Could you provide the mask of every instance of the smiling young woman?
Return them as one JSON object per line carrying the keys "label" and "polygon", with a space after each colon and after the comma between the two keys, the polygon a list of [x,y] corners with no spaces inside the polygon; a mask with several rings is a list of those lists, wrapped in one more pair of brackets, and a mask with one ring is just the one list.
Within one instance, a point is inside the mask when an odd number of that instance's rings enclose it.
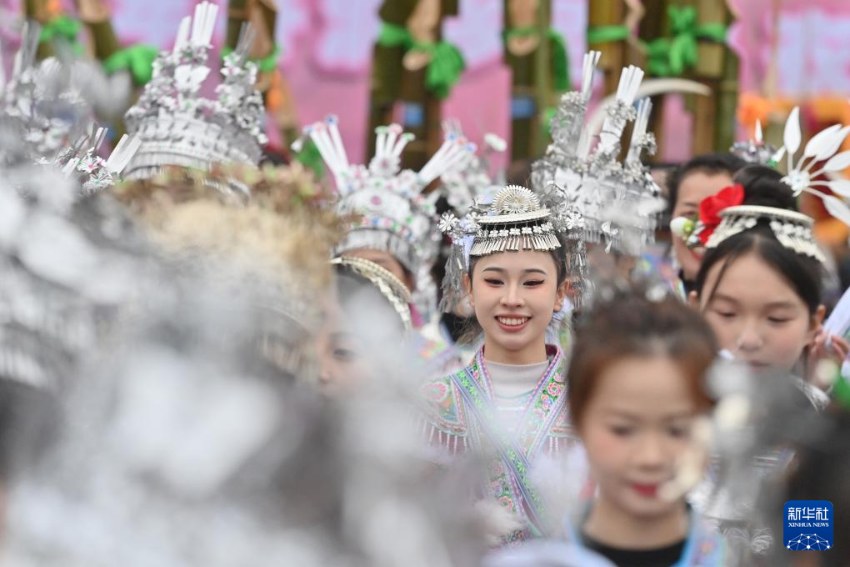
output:
{"label": "smiling young woman", "polygon": [[[485,492],[516,520],[518,528],[500,535],[506,543],[542,533],[542,502],[528,477],[529,466],[542,454],[564,451],[572,442],[566,410],[565,357],[558,346],[545,343],[547,327],[564,303],[567,288],[566,241],[554,229],[550,213],[529,189],[511,185],[499,191],[490,207],[473,219],[444,221],[446,231],[451,233],[459,255],[450,259],[446,269],[451,283],[447,288],[470,300],[484,342],[469,365],[457,373],[427,383],[422,390],[428,404],[425,427],[429,441],[453,454],[490,448],[496,451],[488,465],[489,476],[484,480]],[[464,270],[452,272],[453,265],[463,265]]]}
{"label": "smiling young woman", "polygon": [[483,257],[471,264],[471,274],[465,281],[476,318],[483,331],[485,359],[490,362],[521,365],[545,362],[547,358],[545,341],[545,333],[554,313],[562,308],[565,295],[563,262],[558,255],[547,252],[526,250],[517,252],[505,252]]}

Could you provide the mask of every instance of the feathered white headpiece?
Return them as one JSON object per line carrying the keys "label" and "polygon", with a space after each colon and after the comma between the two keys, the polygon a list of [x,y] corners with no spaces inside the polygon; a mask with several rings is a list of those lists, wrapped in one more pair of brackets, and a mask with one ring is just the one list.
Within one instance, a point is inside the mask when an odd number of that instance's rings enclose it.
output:
{"label": "feathered white headpiece", "polygon": [[[850,209],[842,198],[850,198],[850,180],[843,179],[821,180],[816,178],[821,175],[840,172],[850,166],[850,150],[836,154],[850,131],[850,126],[834,125],[827,128],[812,137],[806,145],[799,160],[795,162],[795,156],[800,148],[802,136],[799,119],[799,108],[795,107],[791,112],[786,122],[784,134],[784,143],[772,160],[777,163],[787,156],[788,171],[782,181],[790,186],[796,197],[804,192],[820,198],[829,213],[846,224],[850,225]],[[826,195],[818,188],[826,188],[835,195]],[[818,169],[813,169],[816,164],[825,161],[824,165]]]}

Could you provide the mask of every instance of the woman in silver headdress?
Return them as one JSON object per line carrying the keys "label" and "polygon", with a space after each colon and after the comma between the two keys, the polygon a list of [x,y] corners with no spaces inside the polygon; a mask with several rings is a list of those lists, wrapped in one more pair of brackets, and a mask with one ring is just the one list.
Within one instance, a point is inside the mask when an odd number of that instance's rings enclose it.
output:
{"label": "woman in silver headdress", "polygon": [[[325,393],[346,392],[367,387],[370,381],[376,382],[392,373],[386,364],[386,345],[394,345],[395,359],[409,361],[412,357],[411,345],[405,342],[412,328],[409,306],[411,299],[406,286],[390,272],[378,264],[356,257],[341,257],[333,260],[335,287],[335,300],[327,314],[326,332],[320,348],[321,358],[319,383]],[[415,365],[410,365],[410,379],[417,374]]]}
{"label": "woman in silver headdress", "polygon": [[335,210],[345,222],[344,235],[334,248],[334,256],[368,260],[381,266],[405,284],[411,297],[410,318],[419,340],[418,357],[426,360],[432,375],[439,375],[458,367],[460,363],[457,353],[437,332],[431,332],[433,320],[437,318],[437,287],[434,283],[431,271],[439,251],[440,235],[436,228],[437,217],[435,204],[441,193],[427,190],[441,174],[465,162],[475,147],[460,136],[450,134],[439,149],[419,172],[402,168],[402,153],[414,137],[395,124],[378,128],[375,155],[367,165],[350,163],[340,133],[337,118],[331,115],[325,121],[309,125],[304,132],[316,145],[334,177],[337,198]]}
{"label": "woman in silver headdress", "polygon": [[563,307],[567,274],[563,237],[556,229],[556,221],[531,190],[511,185],[498,192],[489,208],[478,210],[460,220],[445,216],[441,227],[453,237],[453,253],[447,268],[444,298],[448,307],[468,294],[485,342],[468,366],[456,373],[428,383],[421,389],[429,407],[425,425],[427,439],[448,456],[491,449],[496,452],[490,463],[490,475],[486,484],[487,499],[496,500],[514,521],[503,535],[506,543],[541,534],[544,530],[544,495],[537,492],[529,477],[529,468],[541,454],[564,452],[572,441],[566,410],[565,358],[558,345],[546,344],[546,331],[555,313]]}

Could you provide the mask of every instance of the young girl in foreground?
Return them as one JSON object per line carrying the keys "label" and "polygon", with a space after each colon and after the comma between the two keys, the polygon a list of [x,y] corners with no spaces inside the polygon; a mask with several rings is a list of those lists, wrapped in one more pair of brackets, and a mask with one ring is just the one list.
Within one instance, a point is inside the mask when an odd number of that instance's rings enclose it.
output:
{"label": "young girl in foreground", "polygon": [[665,498],[665,487],[675,479],[678,461],[693,449],[691,433],[698,418],[708,412],[712,406],[704,388],[704,378],[715,357],[716,343],[712,332],[698,315],[672,297],[655,302],[641,296],[622,295],[596,307],[579,333],[569,376],[569,406],[574,424],[585,447],[592,476],[598,487],[598,495],[573,530],[577,539],[617,565],[722,565],[719,537],[706,531],[688,509],[683,498]]}
{"label": "young girl in foreground", "polygon": [[469,451],[491,455],[485,500],[497,501],[516,523],[516,528],[500,534],[507,543],[543,533],[543,498],[529,481],[529,469],[540,454],[564,451],[570,440],[566,414],[565,359],[559,347],[546,344],[545,333],[554,313],[563,308],[567,270],[562,240],[553,226],[549,210],[541,206],[536,195],[524,187],[508,186],[497,194],[491,206],[473,221],[443,220],[444,228],[451,233],[457,252],[448,262],[446,297],[457,297],[458,292],[468,294],[484,338],[483,346],[464,370],[425,385],[423,391],[429,406],[424,429],[428,440],[450,456]]}
{"label": "young girl in foreground", "polygon": [[[681,492],[670,495],[683,461],[700,461],[701,447],[692,435],[700,418],[710,411],[712,404],[704,389],[704,377],[715,359],[716,340],[701,316],[673,296],[655,302],[638,293],[620,294],[597,304],[577,330],[577,340],[568,375],[570,412],[575,428],[585,447],[591,475],[597,486],[596,497],[566,522],[566,542],[541,542],[516,551],[508,551],[493,560],[492,567],[545,565],[615,565],[619,567],[723,566],[724,550],[720,536],[707,528],[689,508]],[[558,558],[546,564],[544,558]]]}

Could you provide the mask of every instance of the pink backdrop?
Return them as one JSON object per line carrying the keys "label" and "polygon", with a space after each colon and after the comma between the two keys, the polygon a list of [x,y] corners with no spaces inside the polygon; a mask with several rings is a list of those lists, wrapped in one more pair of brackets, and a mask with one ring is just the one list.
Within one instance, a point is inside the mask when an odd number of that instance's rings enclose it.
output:
{"label": "pink backdrop", "polygon": [[[278,0],[280,11],[277,35],[283,50],[281,65],[290,83],[302,124],[317,120],[331,112],[339,114],[346,144],[353,159],[362,158],[367,116],[367,95],[371,47],[378,30],[376,10],[380,0]],[[729,0],[739,17],[730,33],[730,42],[741,58],[741,82],[743,89],[759,92],[769,84],[770,68],[776,69],[775,93],[797,97],[824,94],[850,94],[850,3],[846,0],[783,0],[780,13],[773,12],[774,0]],[[468,136],[479,142],[486,131],[507,136],[508,122],[508,76],[500,61],[501,0],[461,0],[461,15],[448,21],[445,35],[463,49],[469,68],[445,105],[444,116],[460,119]],[[143,41],[165,48],[171,45],[179,18],[190,13],[197,0],[113,0],[115,24],[120,37],[126,42]],[[555,27],[567,36],[573,81],[577,81],[581,57],[585,49],[586,10],[587,0],[553,0]],[[18,13],[20,0],[0,0],[0,37],[6,54],[15,43],[12,14]],[[667,110],[666,135],[686,139],[687,118],[678,102],[670,100]],[[669,145],[675,149],[665,159],[687,158],[687,143]],[[224,17],[219,18],[218,42],[223,37]],[[63,0],[73,12],[71,0]]]}

